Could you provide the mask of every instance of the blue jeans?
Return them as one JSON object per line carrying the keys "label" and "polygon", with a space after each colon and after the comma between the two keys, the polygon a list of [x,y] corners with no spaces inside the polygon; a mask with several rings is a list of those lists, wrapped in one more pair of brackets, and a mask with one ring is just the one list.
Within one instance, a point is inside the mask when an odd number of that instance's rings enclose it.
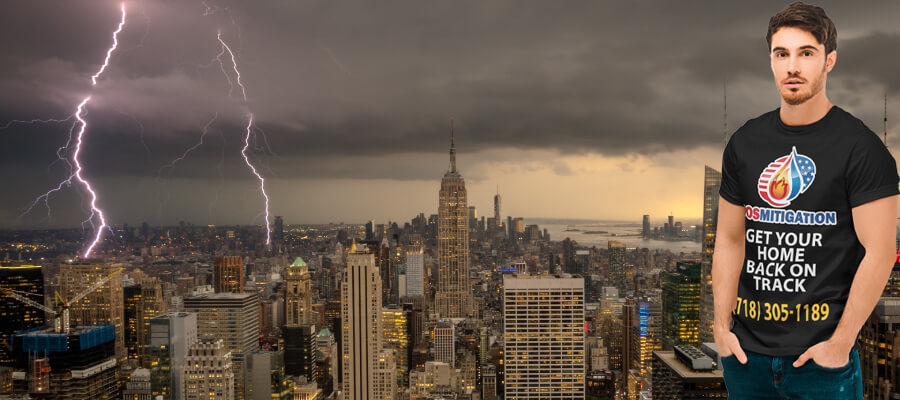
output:
{"label": "blue jeans", "polygon": [[729,400],[762,399],[771,399],[864,400],[859,356],[856,348],[849,353],[849,362],[843,366],[834,368],[817,365],[810,357],[799,369],[792,366],[799,355],[787,356],[771,356],[744,350],[749,362],[742,364],[733,354],[721,359],[722,367]]}

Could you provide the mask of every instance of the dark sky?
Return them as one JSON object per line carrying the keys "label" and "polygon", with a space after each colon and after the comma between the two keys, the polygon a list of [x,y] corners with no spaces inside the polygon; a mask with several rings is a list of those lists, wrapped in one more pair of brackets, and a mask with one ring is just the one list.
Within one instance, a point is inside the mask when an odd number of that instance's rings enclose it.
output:
{"label": "dark sky", "polygon": [[[419,212],[436,213],[439,180],[447,165],[449,119],[454,117],[460,169],[469,186],[469,203],[487,216],[497,185],[504,197],[504,215],[639,220],[641,214],[695,218],[701,214],[703,164],[719,168],[723,140],[723,80],[728,82],[728,131],[778,105],[765,42],[766,22],[787,2],[613,1],[438,1],[131,1],[119,46],[97,86],[89,81],[103,60],[120,17],[118,1],[3,1],[0,10],[5,17],[0,38],[0,127],[10,121],[69,117],[82,97],[91,94],[82,161],[111,223],[261,223],[262,197],[240,154],[247,115],[252,110],[260,130],[251,144],[251,158],[266,179],[274,215],[284,215],[287,223],[408,219]],[[900,2],[820,2],[838,28],[838,61],[828,80],[828,97],[880,133],[885,91],[894,132],[900,132],[900,48]],[[5,193],[0,199],[0,227],[71,227],[88,217],[83,189],[73,185],[50,196],[51,213],[43,205],[20,217],[32,200],[67,176],[65,163],[55,162],[57,149],[65,144],[71,123],[13,124],[0,131],[0,163]],[[215,57],[220,51],[217,30],[235,52],[248,100],[243,104],[239,87],[232,91]],[[215,116],[201,145],[173,168],[162,168],[200,140],[203,126]],[[228,57],[224,59],[229,78],[235,79]]]}

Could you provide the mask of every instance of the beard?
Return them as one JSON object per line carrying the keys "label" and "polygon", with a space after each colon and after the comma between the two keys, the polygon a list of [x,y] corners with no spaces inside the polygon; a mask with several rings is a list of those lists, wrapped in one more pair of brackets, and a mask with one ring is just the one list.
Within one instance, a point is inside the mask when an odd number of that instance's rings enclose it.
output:
{"label": "beard", "polygon": [[802,104],[820,92],[821,92],[824,86],[824,68],[823,73],[818,76],[815,80],[811,81],[807,80],[807,85],[810,91],[803,91],[803,88],[799,88],[795,91],[791,89],[785,89],[783,82],[781,85],[781,94],[784,101],[790,105],[797,105]]}

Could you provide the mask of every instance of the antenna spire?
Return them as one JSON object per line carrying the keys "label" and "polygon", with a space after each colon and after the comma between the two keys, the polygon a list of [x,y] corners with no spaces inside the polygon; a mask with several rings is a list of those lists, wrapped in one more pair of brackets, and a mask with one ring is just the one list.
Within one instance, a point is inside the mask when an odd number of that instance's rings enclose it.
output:
{"label": "antenna spire", "polygon": [[450,172],[452,173],[457,172],[456,167],[455,149],[454,134],[453,124],[454,120],[451,116],[450,123]]}

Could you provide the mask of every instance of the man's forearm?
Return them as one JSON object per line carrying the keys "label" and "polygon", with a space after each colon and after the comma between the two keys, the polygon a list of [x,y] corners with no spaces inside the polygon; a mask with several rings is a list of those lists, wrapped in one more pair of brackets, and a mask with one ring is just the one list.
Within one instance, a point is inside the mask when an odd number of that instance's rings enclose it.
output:
{"label": "man's forearm", "polygon": [[847,302],[835,332],[830,339],[844,345],[848,351],[856,340],[862,326],[870,315],[882,294],[895,261],[893,254],[884,255],[888,252],[867,252],[860,264],[853,280]]}
{"label": "man's forearm", "polygon": [[721,330],[730,331],[731,314],[736,304],[737,292],[745,251],[743,240],[738,240],[722,238],[718,238],[715,249],[712,268],[712,275],[715,319],[714,326],[715,331]]}

